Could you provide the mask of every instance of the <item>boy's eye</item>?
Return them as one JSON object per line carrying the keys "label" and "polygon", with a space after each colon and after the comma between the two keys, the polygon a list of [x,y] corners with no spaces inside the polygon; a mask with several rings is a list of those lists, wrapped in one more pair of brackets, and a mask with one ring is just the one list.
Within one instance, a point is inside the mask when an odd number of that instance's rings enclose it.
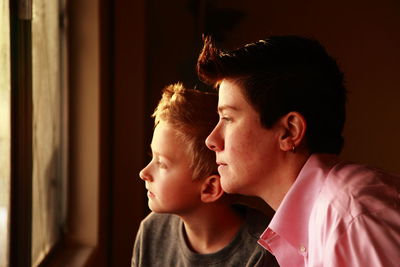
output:
{"label": "boy's eye", "polygon": [[152,159],[150,160],[153,161],[156,166],[160,168],[165,169],[167,168],[167,165],[163,162],[156,156],[152,155],[154,154],[150,152],[149,155]]}
{"label": "boy's eye", "polygon": [[223,116],[219,119],[229,122],[233,121],[232,120],[231,118],[226,116]]}
{"label": "boy's eye", "polygon": [[159,160],[157,160],[156,163],[159,168],[166,169],[167,168],[166,164],[162,162]]}

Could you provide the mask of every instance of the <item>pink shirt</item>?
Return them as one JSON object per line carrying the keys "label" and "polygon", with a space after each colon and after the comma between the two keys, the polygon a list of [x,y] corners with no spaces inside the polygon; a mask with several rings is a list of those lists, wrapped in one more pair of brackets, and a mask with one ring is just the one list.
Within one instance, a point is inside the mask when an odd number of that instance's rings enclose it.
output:
{"label": "pink shirt", "polygon": [[316,266],[364,267],[369,266],[400,267],[400,176],[391,175],[380,170],[360,165],[341,162],[333,155],[314,154],[307,161],[293,185],[283,200],[269,226],[261,236],[258,243],[275,255],[281,267]]}

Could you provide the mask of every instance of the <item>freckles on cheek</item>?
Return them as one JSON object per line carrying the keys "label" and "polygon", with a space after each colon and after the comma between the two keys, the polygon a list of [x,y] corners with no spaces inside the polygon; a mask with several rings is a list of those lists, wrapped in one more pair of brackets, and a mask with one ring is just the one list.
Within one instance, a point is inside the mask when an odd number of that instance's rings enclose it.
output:
{"label": "freckles on cheek", "polygon": [[226,145],[225,149],[230,151],[230,154],[240,156],[245,154],[243,153],[247,153],[247,151],[249,148],[249,140],[251,140],[251,136],[249,135],[241,135],[238,139],[237,137],[232,139],[231,140],[230,144],[226,144]]}
{"label": "freckles on cheek", "polygon": [[236,140],[233,142],[239,147],[247,147],[254,138],[255,137],[253,133],[251,131],[243,129],[238,129],[233,135],[232,140]]}

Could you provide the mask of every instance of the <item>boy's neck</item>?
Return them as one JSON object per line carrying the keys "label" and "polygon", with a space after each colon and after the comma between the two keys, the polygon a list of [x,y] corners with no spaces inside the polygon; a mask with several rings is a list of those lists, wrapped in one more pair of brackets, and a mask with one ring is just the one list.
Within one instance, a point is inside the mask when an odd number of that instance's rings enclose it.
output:
{"label": "boy's neck", "polygon": [[201,208],[191,215],[181,217],[184,223],[184,229],[186,236],[187,245],[195,252],[201,254],[205,254],[214,253],[220,250],[229,244],[235,236],[244,222],[244,218],[230,206],[223,204],[212,203],[203,208]]}

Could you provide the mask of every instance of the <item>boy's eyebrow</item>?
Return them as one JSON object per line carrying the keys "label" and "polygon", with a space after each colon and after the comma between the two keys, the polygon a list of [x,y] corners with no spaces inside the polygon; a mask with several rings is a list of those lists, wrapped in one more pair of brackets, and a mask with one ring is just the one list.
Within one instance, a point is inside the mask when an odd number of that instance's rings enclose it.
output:
{"label": "boy's eyebrow", "polygon": [[152,155],[158,156],[163,158],[166,159],[166,160],[171,162],[171,159],[168,157],[158,152],[154,149],[153,150],[153,146],[151,144],[150,146]]}
{"label": "boy's eyebrow", "polygon": [[218,112],[221,113],[225,110],[229,110],[238,111],[239,109],[237,107],[228,105],[221,105],[223,106],[218,106]]}

